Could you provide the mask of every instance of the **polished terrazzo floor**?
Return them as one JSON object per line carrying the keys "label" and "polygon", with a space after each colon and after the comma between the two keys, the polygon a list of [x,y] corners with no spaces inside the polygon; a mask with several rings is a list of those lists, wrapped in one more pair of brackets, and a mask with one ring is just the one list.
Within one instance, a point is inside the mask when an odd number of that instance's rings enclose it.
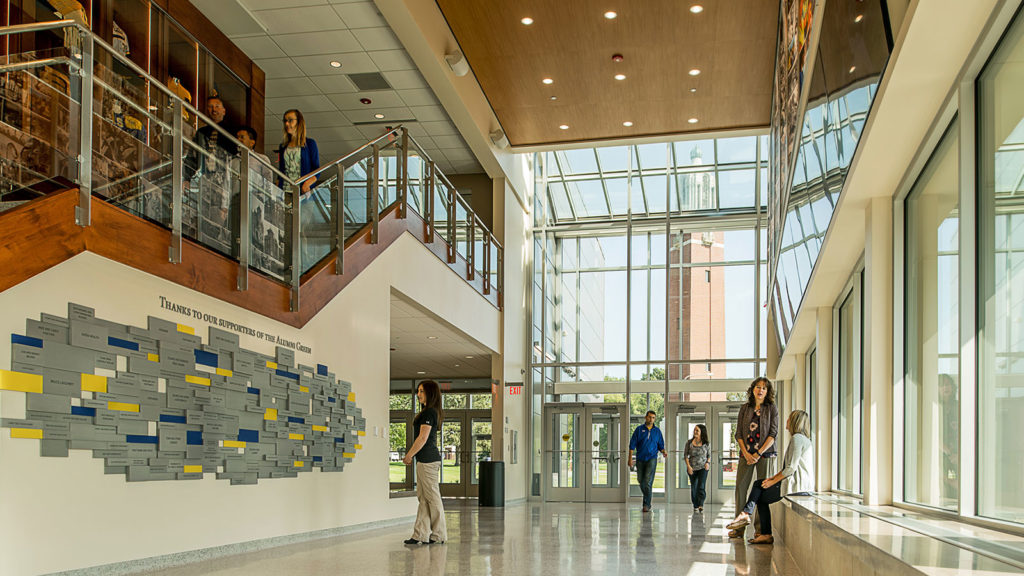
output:
{"label": "polished terrazzo floor", "polygon": [[582,575],[593,576],[625,574],[696,576],[773,575],[801,576],[783,545],[757,546],[728,541],[724,525],[732,520],[732,510],[713,506],[696,516],[688,506],[658,506],[649,514],[642,514],[639,505],[615,504],[525,503],[502,508],[479,508],[475,500],[445,502],[450,542],[444,545],[405,547],[401,541],[410,536],[412,524],[390,527],[217,559],[152,573],[165,575],[206,574],[226,575],[334,574],[431,575],[439,574],[522,575]]}

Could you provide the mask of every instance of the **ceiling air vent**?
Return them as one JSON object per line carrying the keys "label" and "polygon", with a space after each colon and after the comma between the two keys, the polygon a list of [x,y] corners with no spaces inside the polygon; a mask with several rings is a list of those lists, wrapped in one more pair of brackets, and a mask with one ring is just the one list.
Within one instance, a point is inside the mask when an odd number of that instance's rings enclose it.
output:
{"label": "ceiling air vent", "polygon": [[351,82],[361,91],[389,90],[393,88],[380,73],[365,73],[351,74],[347,75]]}

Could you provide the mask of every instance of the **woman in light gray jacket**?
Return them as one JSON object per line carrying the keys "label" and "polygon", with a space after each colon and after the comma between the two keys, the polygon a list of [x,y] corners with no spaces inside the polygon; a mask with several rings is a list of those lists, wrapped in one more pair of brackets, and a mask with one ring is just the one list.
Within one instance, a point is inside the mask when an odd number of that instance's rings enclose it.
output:
{"label": "woman in light gray jacket", "polygon": [[756,544],[773,544],[770,504],[780,501],[783,496],[791,494],[808,494],[813,491],[814,483],[813,472],[814,468],[813,455],[813,446],[809,437],[809,416],[804,410],[794,410],[787,419],[786,428],[792,436],[785,452],[782,470],[773,476],[755,484],[743,509],[733,522],[726,527],[731,530],[740,529],[750,523],[750,516],[756,507],[761,526],[760,534],[748,542]]}

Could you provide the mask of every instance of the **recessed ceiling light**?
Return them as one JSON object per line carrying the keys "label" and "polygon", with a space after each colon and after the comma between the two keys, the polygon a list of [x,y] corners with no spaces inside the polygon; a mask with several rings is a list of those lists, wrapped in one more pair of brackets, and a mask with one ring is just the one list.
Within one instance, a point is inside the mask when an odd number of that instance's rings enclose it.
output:
{"label": "recessed ceiling light", "polygon": [[552,101],[554,101],[558,99],[557,96],[552,95],[549,99]]}
{"label": "recessed ceiling light", "polygon": [[569,126],[565,124],[563,124],[558,127],[562,130],[568,130],[569,128]]}
{"label": "recessed ceiling light", "polygon": [[549,85],[553,83],[553,79],[549,78],[545,78],[541,80],[543,84]]}
{"label": "recessed ceiling light", "polygon": [[385,117],[385,115],[381,113],[377,113],[373,116],[377,119],[384,119]]}
{"label": "recessed ceiling light", "polygon": [[856,23],[860,23],[863,19],[863,14],[859,14],[855,17],[854,22]]}
{"label": "recessed ceiling light", "polygon": [[688,123],[693,124],[697,123],[699,119],[695,118],[689,118],[688,121]]}
{"label": "recessed ceiling light", "polygon": [[339,68],[342,67],[342,63],[338,61],[331,61],[329,65],[335,68]]}
{"label": "recessed ceiling light", "polygon": [[700,13],[703,11],[703,6],[699,5],[694,5],[690,7],[690,12],[695,14]]}
{"label": "recessed ceiling light", "polygon": [[614,19],[617,17],[617,13],[613,11],[609,11],[604,13],[604,17],[607,19]]}
{"label": "recessed ceiling light", "polygon": [[694,76],[696,76],[700,74],[702,72],[698,69],[694,68],[694,69],[689,70],[689,75]]}
{"label": "recessed ceiling light", "polygon": [[851,66],[848,72],[852,74],[856,69],[856,66]]}
{"label": "recessed ceiling light", "polygon": [[466,359],[472,359],[475,357],[471,356],[465,356]]}
{"label": "recessed ceiling light", "polygon": [[626,79],[626,75],[622,74],[617,74],[613,77],[617,80],[621,80],[619,81]]}
{"label": "recessed ceiling light", "polygon": [[697,91],[697,89],[695,88],[691,88],[688,90],[692,93],[696,93]]}
{"label": "recessed ceiling light", "polygon": [[428,336],[427,338],[433,340],[435,340],[439,337],[435,336]]}
{"label": "recessed ceiling light", "polygon": [[427,373],[424,371],[418,371],[417,374],[419,375],[423,375]]}
{"label": "recessed ceiling light", "polygon": [[460,368],[460,364],[454,364],[454,367],[458,368],[459,366]]}
{"label": "recessed ceiling light", "polygon": [[535,21],[531,18],[529,17],[525,17],[521,19],[521,24],[529,26]]}
{"label": "recessed ceiling light", "polygon": [[628,127],[629,127],[633,126],[633,122],[629,121],[625,121],[624,123],[623,121],[623,126]]}

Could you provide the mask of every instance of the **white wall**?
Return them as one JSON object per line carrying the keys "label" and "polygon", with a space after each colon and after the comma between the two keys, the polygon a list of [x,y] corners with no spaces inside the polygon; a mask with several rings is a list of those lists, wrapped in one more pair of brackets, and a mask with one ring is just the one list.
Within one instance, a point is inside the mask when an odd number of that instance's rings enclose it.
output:
{"label": "white wall", "polygon": [[[312,354],[296,353],[296,362],[326,364],[339,378],[351,381],[368,426],[362,449],[342,473],[309,472],[293,479],[261,479],[257,486],[233,486],[208,474],[202,480],[127,483],[123,476],[103,474],[103,459],[93,459],[90,451],[72,451],[70,458],[40,458],[38,440],[11,439],[8,432],[0,436],[0,573],[9,576],[66,570],[248,541],[412,516],[415,512],[415,499],[389,499],[387,452],[390,298],[392,286],[484,345],[498,351],[500,313],[410,235],[403,235],[302,329],[296,329],[86,252],[0,294],[0,334],[24,334],[28,318],[36,319],[44,312],[66,317],[68,301],[95,308],[98,318],[145,327],[148,314],[191,325],[206,341],[206,324],[186,320],[158,307],[160,296],[266,332],[276,333],[312,347]],[[23,417],[25,393],[1,391],[0,416]],[[273,344],[242,335],[241,346],[273,355]],[[0,367],[10,368],[11,346],[0,346]]]}
{"label": "white wall", "polygon": [[[526,282],[528,278],[526,271],[528,246],[525,241],[529,225],[529,215],[525,213],[511,190],[506,188],[504,195],[504,261],[505,276],[503,341],[504,345],[503,368],[505,382],[525,382],[526,324],[528,317],[526,303]],[[521,395],[511,396],[506,386],[504,393],[505,434],[506,500],[514,500],[527,497],[529,468],[529,396],[524,384]],[[516,464],[512,464],[509,444],[512,430],[517,431],[518,459]]]}

